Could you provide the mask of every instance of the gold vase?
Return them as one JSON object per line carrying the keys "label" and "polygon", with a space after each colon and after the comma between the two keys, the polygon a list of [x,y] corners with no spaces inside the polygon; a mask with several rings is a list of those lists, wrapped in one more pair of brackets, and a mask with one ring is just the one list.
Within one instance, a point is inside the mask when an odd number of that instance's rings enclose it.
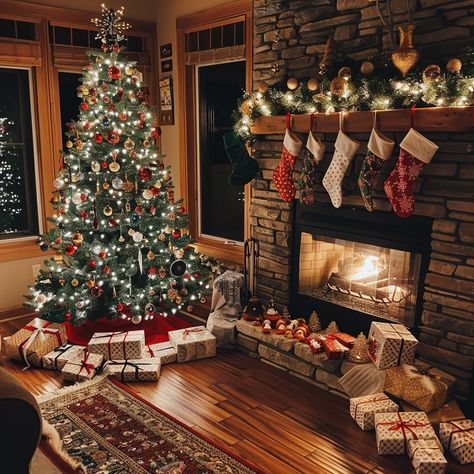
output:
{"label": "gold vase", "polygon": [[420,55],[413,45],[413,31],[415,26],[411,24],[399,26],[400,40],[399,48],[394,51],[391,55],[392,64],[405,76],[414,65],[418,62]]}

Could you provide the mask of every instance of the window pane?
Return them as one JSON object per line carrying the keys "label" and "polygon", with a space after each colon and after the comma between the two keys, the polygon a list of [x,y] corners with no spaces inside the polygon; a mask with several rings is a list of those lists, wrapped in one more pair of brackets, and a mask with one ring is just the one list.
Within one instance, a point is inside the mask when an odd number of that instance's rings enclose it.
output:
{"label": "window pane", "polygon": [[88,30],[77,29],[73,29],[72,32],[72,41],[74,46],[79,46],[88,47]]}
{"label": "window pane", "polygon": [[223,26],[223,46],[226,47],[233,46],[234,44],[234,34],[235,24],[229,24]]}
{"label": "window pane", "polygon": [[10,37],[14,38],[16,37],[15,28],[15,21],[13,20],[4,19],[0,19],[0,36],[5,37]]}
{"label": "window pane", "polygon": [[60,27],[56,26],[55,29],[55,43],[58,44],[70,45],[71,43],[71,29],[69,28]]}
{"label": "window pane", "polygon": [[35,178],[34,169],[34,160],[29,83],[28,70],[0,68],[0,237],[5,238],[21,235],[34,235],[38,228]]}
{"label": "window pane", "polygon": [[211,49],[216,49],[222,47],[222,27],[216,27],[211,30]]}
{"label": "window pane", "polygon": [[81,100],[77,95],[77,88],[80,84],[79,79],[82,74],[63,72],[59,72],[60,109],[61,113],[62,135],[64,142],[65,138],[65,134],[67,130],[66,123],[72,120],[76,120],[79,112],[79,108]]}
{"label": "window pane", "polygon": [[199,125],[200,151],[199,155],[200,179],[200,206],[201,234],[242,242],[244,237],[244,188],[228,184],[228,177],[232,169],[223,145],[223,134],[232,131],[233,125],[231,115],[237,101],[245,87],[245,61],[240,61],[229,63],[199,67]]}
{"label": "window pane", "polygon": [[101,41],[97,39],[96,38],[97,32],[95,31],[89,31],[89,35],[90,47],[93,48],[99,49],[101,46]]}
{"label": "window pane", "polygon": [[210,29],[205,29],[207,30],[203,30],[199,31],[199,51],[205,51],[210,49]]}
{"label": "window pane", "polygon": [[36,33],[35,24],[30,22],[17,21],[17,38],[27,40],[35,40],[36,38]]}
{"label": "window pane", "polygon": [[245,43],[244,32],[245,31],[244,26],[244,22],[240,22],[235,25],[235,44],[238,45],[243,44]]}
{"label": "window pane", "polygon": [[188,52],[194,52],[198,51],[198,33],[196,32],[190,32],[188,36],[189,40],[188,38]]}
{"label": "window pane", "polygon": [[127,50],[131,52],[143,52],[144,48],[143,47],[143,39],[142,37],[134,36],[128,36],[127,39]]}

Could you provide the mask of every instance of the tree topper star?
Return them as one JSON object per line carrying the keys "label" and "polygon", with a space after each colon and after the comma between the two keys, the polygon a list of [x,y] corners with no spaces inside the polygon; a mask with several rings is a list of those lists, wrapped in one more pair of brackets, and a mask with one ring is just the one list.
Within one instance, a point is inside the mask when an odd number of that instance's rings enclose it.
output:
{"label": "tree topper star", "polygon": [[101,6],[101,17],[91,19],[91,22],[100,29],[96,36],[96,39],[100,39],[104,44],[111,45],[117,45],[125,39],[123,32],[132,27],[129,23],[122,21],[124,9],[123,5],[116,11],[113,9],[108,9],[103,3]]}

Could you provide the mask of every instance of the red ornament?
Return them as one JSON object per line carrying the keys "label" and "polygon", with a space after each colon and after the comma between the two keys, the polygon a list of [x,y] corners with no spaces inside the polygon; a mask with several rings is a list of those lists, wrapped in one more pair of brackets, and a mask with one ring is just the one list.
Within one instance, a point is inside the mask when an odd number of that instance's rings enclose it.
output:
{"label": "red ornament", "polygon": [[150,267],[148,271],[150,275],[155,275],[157,270],[156,269],[155,267]]}
{"label": "red ornament", "polygon": [[98,132],[95,136],[95,142],[99,144],[103,142],[103,136],[99,133]]}
{"label": "red ornament", "polygon": [[83,202],[87,201],[88,197],[87,194],[83,193],[81,193],[80,198],[82,202]]}
{"label": "red ornament", "polygon": [[90,291],[91,295],[98,298],[99,297],[102,295],[103,291],[103,290],[101,287],[95,286],[90,289]]}
{"label": "red ornament", "polygon": [[68,312],[64,314],[64,317],[65,321],[70,321],[71,317],[71,313]]}
{"label": "red ornament", "polygon": [[107,83],[103,82],[101,86],[101,90],[104,92],[108,91],[107,90]]}
{"label": "red ornament", "polygon": [[173,239],[174,238],[176,239],[181,237],[181,232],[178,230],[176,230],[172,232]]}
{"label": "red ornament", "polygon": [[185,273],[183,276],[184,281],[185,280],[189,280],[190,279],[190,275],[189,273]]}
{"label": "red ornament", "polygon": [[135,208],[135,213],[138,215],[142,215],[143,213],[143,206],[141,205],[137,205]]}
{"label": "red ornament", "polygon": [[66,254],[69,255],[73,255],[76,251],[76,247],[72,245],[67,245],[65,249]]}
{"label": "red ornament", "polygon": [[102,99],[104,103],[108,104],[110,102],[110,98],[108,96],[104,96],[106,97],[102,97],[104,98]]}
{"label": "red ornament", "polygon": [[152,173],[150,169],[146,167],[142,167],[139,171],[140,176],[143,181],[148,181],[151,179],[152,175]]}
{"label": "red ornament", "polygon": [[111,227],[115,227],[117,224],[117,222],[115,218],[111,218],[108,222]]}
{"label": "red ornament", "polygon": [[110,144],[114,144],[118,143],[120,139],[120,135],[116,132],[114,131],[110,131],[107,136],[107,140]]}
{"label": "red ornament", "polygon": [[86,219],[88,216],[88,212],[84,210],[80,212],[80,216],[82,219]]}
{"label": "red ornament", "polygon": [[128,117],[126,113],[125,112],[121,112],[119,115],[119,119],[122,121],[128,120],[127,119]]}
{"label": "red ornament", "polygon": [[90,130],[90,129],[92,126],[93,125],[89,122],[85,122],[83,127],[85,131],[86,130]]}
{"label": "red ornament", "polygon": [[88,110],[89,106],[87,103],[83,102],[82,104],[81,102],[80,108],[85,111],[86,110]]}
{"label": "red ornament", "polygon": [[137,157],[137,153],[134,151],[133,150],[130,154],[130,157],[133,159]]}
{"label": "red ornament", "polygon": [[107,256],[107,252],[104,250],[100,250],[98,254],[99,258],[105,258]]}
{"label": "red ornament", "polygon": [[90,97],[89,101],[92,105],[93,104],[97,103],[97,98],[95,97]]}
{"label": "red ornament", "polygon": [[156,211],[156,207],[155,206],[151,206],[149,209],[149,212],[153,215],[154,215]]}
{"label": "red ornament", "polygon": [[103,267],[102,272],[102,273],[107,274],[110,272],[110,267],[106,265],[106,266]]}
{"label": "red ornament", "polygon": [[120,69],[117,66],[113,65],[108,68],[108,73],[109,77],[113,80],[119,79],[121,75]]}
{"label": "red ornament", "polygon": [[121,88],[119,88],[116,95],[119,102],[122,99],[123,95],[123,89]]}
{"label": "red ornament", "polygon": [[103,169],[107,169],[108,167],[108,163],[107,161],[103,161],[102,163],[101,161],[101,166]]}
{"label": "red ornament", "polygon": [[178,207],[178,211],[180,214],[184,214],[186,211],[184,207],[185,206],[180,206]]}
{"label": "red ornament", "polygon": [[193,277],[197,279],[198,277],[199,279],[200,274],[199,276],[199,272],[195,271],[193,274]]}
{"label": "red ornament", "polygon": [[62,239],[63,238],[59,237],[55,240],[55,244],[56,244],[58,245],[62,243]]}
{"label": "red ornament", "polygon": [[95,268],[96,264],[97,263],[93,260],[89,260],[88,264],[89,268]]}
{"label": "red ornament", "polygon": [[152,132],[152,134],[153,138],[157,138],[160,137],[162,132],[160,127],[155,127]]}
{"label": "red ornament", "polygon": [[124,309],[124,305],[122,303],[118,303],[116,307],[117,311],[122,311]]}

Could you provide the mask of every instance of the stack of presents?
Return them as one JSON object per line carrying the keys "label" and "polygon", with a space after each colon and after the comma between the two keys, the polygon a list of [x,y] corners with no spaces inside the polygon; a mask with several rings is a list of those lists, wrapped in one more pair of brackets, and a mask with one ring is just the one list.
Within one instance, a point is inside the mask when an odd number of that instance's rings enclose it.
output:
{"label": "stack of presents", "polygon": [[150,345],[145,344],[145,334],[143,330],[112,332],[101,332],[93,334],[87,347],[69,344],[64,326],[36,318],[11,336],[4,338],[5,352],[9,358],[22,361],[28,367],[33,366],[57,371],[61,373],[65,381],[80,382],[92,379],[96,374],[102,371],[125,382],[138,381],[154,381],[159,380],[161,365],[176,362],[180,363],[216,356],[216,338],[204,327],[200,326],[168,332],[169,341]]}

